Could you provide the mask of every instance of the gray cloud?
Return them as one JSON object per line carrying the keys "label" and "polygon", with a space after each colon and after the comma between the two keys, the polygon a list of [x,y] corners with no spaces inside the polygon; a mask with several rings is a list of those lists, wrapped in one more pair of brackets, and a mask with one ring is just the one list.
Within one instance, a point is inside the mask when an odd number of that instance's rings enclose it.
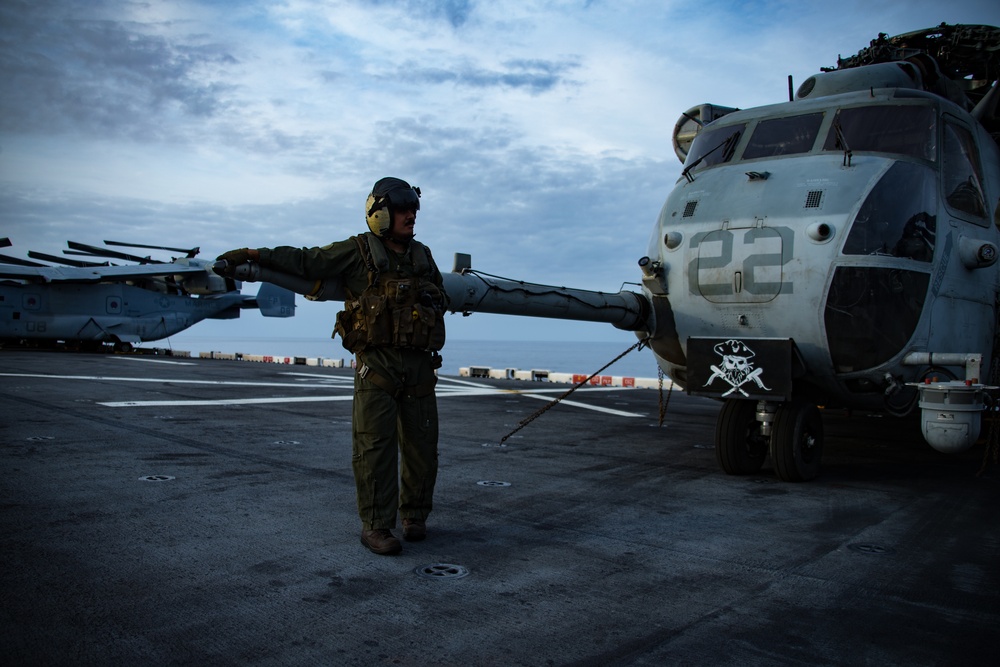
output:
{"label": "gray cloud", "polygon": [[429,2],[421,2],[417,4],[429,6],[433,12],[443,15],[453,27],[458,28],[465,24],[468,20],[474,8],[474,3],[470,0],[433,0]]}
{"label": "gray cloud", "polygon": [[461,28],[469,19],[475,8],[474,0],[375,0],[370,3],[376,5],[399,7],[407,12],[422,16],[434,18],[443,18],[454,28]]}
{"label": "gray cloud", "polygon": [[72,7],[17,0],[0,4],[0,23],[3,27],[0,56],[0,130],[29,133],[79,132],[105,137],[125,137],[144,140],[165,138],[177,130],[165,129],[164,116],[210,119],[225,109],[231,86],[220,80],[205,77],[204,69],[236,65],[236,59],[221,45],[208,41],[203,37],[192,37],[188,43],[171,42],[162,37],[143,33],[137,25],[110,21],[79,19],[72,14]]}
{"label": "gray cloud", "polygon": [[[202,34],[183,34],[183,24],[174,24],[162,32],[182,36],[166,37],[155,33],[167,26],[162,25],[77,18],[75,11],[91,16],[90,8],[76,9],[69,3],[37,3],[25,0],[0,3],[0,132],[13,135],[84,136],[89,140],[134,142],[177,146],[210,144],[231,147],[246,153],[295,159],[288,172],[315,170],[315,158],[332,140],[329,134],[280,126],[280,119],[253,114],[240,87],[232,83],[241,64],[231,48]],[[122,12],[117,4],[100,5],[107,16]]]}
{"label": "gray cloud", "polygon": [[468,62],[457,63],[452,68],[434,67],[425,67],[412,62],[403,65],[396,73],[394,78],[404,81],[410,80],[417,83],[443,84],[448,83],[471,88],[504,88],[525,89],[535,94],[549,91],[561,84],[570,84],[575,83],[566,77],[567,73],[579,67],[579,63],[572,61],[512,60],[503,63],[504,69],[498,70],[485,69]]}

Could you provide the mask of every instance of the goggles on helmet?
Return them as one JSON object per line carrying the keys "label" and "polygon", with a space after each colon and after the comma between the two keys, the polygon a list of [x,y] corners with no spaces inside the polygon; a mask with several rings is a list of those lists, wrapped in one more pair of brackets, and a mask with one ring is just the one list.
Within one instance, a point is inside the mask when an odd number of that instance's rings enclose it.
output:
{"label": "goggles on helmet", "polygon": [[417,187],[407,187],[392,190],[385,194],[385,198],[390,208],[395,211],[410,210],[420,210],[420,205],[419,198],[421,190]]}

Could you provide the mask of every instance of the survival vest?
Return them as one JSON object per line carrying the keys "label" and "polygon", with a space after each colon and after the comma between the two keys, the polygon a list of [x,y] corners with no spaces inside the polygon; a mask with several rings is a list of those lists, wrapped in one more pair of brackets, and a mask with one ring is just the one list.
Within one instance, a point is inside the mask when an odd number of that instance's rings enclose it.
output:
{"label": "survival vest", "polygon": [[442,350],[445,342],[444,316],[446,297],[440,287],[431,280],[435,266],[428,247],[416,241],[410,241],[410,252],[413,259],[413,275],[405,275],[392,263],[382,242],[371,232],[351,238],[357,243],[360,254],[368,269],[368,287],[359,295],[346,301],[344,310],[338,313],[335,333],[340,334],[345,348],[355,354],[371,347],[398,347],[434,351]]}

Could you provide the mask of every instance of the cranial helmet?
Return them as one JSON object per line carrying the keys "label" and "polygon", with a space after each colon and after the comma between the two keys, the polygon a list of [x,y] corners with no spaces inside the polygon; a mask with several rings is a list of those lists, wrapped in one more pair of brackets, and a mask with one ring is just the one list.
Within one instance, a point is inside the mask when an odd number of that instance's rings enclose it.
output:
{"label": "cranial helmet", "polygon": [[368,226],[373,233],[381,237],[388,236],[392,223],[394,211],[413,209],[418,211],[420,207],[419,198],[421,193],[419,187],[412,187],[406,182],[401,179],[390,177],[380,179],[374,184],[371,194],[368,196],[365,209]]}

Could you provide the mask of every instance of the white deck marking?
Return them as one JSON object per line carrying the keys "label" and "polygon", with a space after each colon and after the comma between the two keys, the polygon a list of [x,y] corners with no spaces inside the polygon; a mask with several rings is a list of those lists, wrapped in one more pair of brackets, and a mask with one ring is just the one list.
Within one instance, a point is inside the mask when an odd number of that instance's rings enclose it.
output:
{"label": "white deck marking", "polygon": [[330,389],[333,383],[313,384],[294,383],[286,382],[281,383],[271,382],[231,381],[196,380],[169,378],[146,378],[103,376],[67,376],[50,374],[0,373],[0,377],[44,378],[49,379],[96,381],[161,383],[182,384],[238,386],[277,387],[301,388],[306,387]]}
{"label": "white deck marking", "polygon": [[176,400],[142,401],[100,402],[96,404],[108,407],[137,407],[194,406],[227,405],[243,405],[266,404],[346,401],[352,401],[353,395],[342,395],[340,396],[287,397],[218,399],[204,400]]}
{"label": "white deck marking", "polygon": [[168,360],[152,359],[143,357],[123,356],[113,356],[112,359],[135,361],[150,363],[155,363],[177,365],[184,365],[188,366],[197,364],[194,362],[172,361]]}
{"label": "white deck marking", "polygon": [[[645,415],[608,408],[602,406],[585,404],[577,401],[564,400],[559,404],[582,408],[612,415],[627,417],[644,417]],[[526,397],[549,401],[553,399],[549,396],[543,396],[525,392],[520,394]]]}
{"label": "white deck marking", "polygon": [[[213,386],[256,387],[274,387],[304,389],[334,389],[353,390],[353,379],[302,373],[284,373],[288,375],[302,376],[322,380],[317,383],[306,383],[301,381],[293,383],[175,379],[171,378],[146,378],[13,373],[0,373],[0,377],[37,378],[59,380],[185,384]],[[106,407],[144,407],[240,405],[349,401],[353,399],[352,393],[329,396],[299,396],[256,398],[191,399],[97,402],[95,403]],[[539,389],[535,388],[522,390],[492,387],[478,383],[450,378],[440,378],[436,393],[438,398],[502,395],[518,395],[539,400],[550,401],[552,396],[543,394],[566,393],[566,388]],[[623,417],[645,417],[646,415],[582,403],[578,401],[563,400],[560,404]],[[612,387],[589,387],[580,390],[589,393],[617,389]]]}

